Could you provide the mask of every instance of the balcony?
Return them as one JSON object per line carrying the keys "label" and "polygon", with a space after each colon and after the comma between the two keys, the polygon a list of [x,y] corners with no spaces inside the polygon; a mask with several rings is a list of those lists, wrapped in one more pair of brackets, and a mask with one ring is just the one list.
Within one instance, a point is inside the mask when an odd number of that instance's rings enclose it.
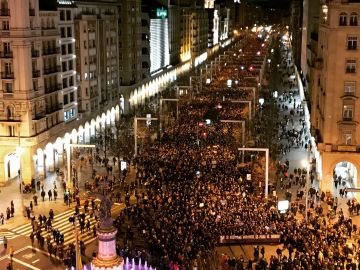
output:
{"label": "balcony", "polygon": [[43,55],[47,55],[58,54],[60,53],[60,48],[58,47],[50,47],[48,48],[44,48],[43,51]]}
{"label": "balcony", "polygon": [[14,73],[6,72],[1,72],[1,79],[14,79]]}
{"label": "balcony", "polygon": [[42,28],[41,31],[42,36],[55,36],[59,35],[59,30],[56,28]]}
{"label": "balcony", "polygon": [[11,125],[13,123],[20,123],[21,121],[21,117],[19,116],[11,116],[13,117],[9,117],[6,119],[0,119],[0,123],[2,124],[6,124]]}
{"label": "balcony", "polygon": [[4,51],[0,52],[0,58],[13,58],[13,52],[11,51]]}
{"label": "balcony", "polygon": [[36,112],[35,115],[36,116],[32,119],[38,121],[46,117],[46,113],[44,112]]}
{"label": "balcony", "polygon": [[59,84],[55,85],[48,85],[50,86],[45,85],[45,93],[48,94],[62,89],[62,84]]}
{"label": "balcony", "polygon": [[0,9],[0,16],[10,16],[10,9]]}
{"label": "balcony", "polygon": [[33,78],[37,78],[40,77],[40,70],[33,70],[32,72],[32,76]]}
{"label": "balcony", "polygon": [[35,16],[35,9],[31,9],[30,7],[29,12],[29,16]]}
{"label": "balcony", "polygon": [[62,104],[57,104],[56,106],[46,107],[46,114],[51,114],[63,109],[63,108]]}
{"label": "balcony", "polygon": [[44,75],[48,75],[59,72],[61,71],[61,67],[59,66],[53,66],[55,67],[44,68],[43,73]]}
{"label": "balcony", "polygon": [[357,44],[353,43],[355,44],[348,44],[347,46],[347,50],[350,51],[356,51],[357,49]]}
{"label": "balcony", "polygon": [[43,95],[44,93],[44,88],[42,87],[36,87],[38,88],[34,88],[34,97],[38,97]]}
{"label": "balcony", "polygon": [[39,50],[31,50],[31,52],[32,58],[36,58],[40,56],[40,54]]}

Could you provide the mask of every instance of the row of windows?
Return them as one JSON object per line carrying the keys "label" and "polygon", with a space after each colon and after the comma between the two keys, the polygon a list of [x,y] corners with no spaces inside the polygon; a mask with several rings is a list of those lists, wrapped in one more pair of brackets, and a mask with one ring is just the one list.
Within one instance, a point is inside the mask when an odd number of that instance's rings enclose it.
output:
{"label": "row of windows", "polygon": [[70,44],[62,44],[61,47],[61,51],[62,55],[73,54],[73,43],[68,43]]}
{"label": "row of windows", "polygon": [[60,30],[61,38],[68,38],[73,37],[72,32],[72,27],[60,27]]}
{"label": "row of windows", "polygon": [[63,88],[66,88],[74,86],[75,84],[74,76],[68,76],[70,77],[66,77],[62,79],[63,84]]}
{"label": "row of windows", "polygon": [[65,122],[70,120],[76,116],[76,109],[74,108],[72,108],[64,112],[64,120]]}
{"label": "row of windows", "polygon": [[62,72],[70,71],[74,69],[74,67],[73,60],[68,60],[70,61],[63,61],[62,64]]}
{"label": "row of windows", "polygon": [[71,93],[65,94],[63,96],[63,101],[64,105],[66,105],[70,103],[75,101],[75,96],[74,92],[69,92]]}
{"label": "row of windows", "polygon": [[[357,26],[358,24],[358,14],[354,12],[353,11],[350,15],[349,21],[349,25],[352,26]],[[339,17],[339,26],[347,26],[348,24],[348,15],[345,13],[341,13]]]}
{"label": "row of windows", "polygon": [[72,19],[72,17],[71,10],[60,10],[60,21],[71,21]]}

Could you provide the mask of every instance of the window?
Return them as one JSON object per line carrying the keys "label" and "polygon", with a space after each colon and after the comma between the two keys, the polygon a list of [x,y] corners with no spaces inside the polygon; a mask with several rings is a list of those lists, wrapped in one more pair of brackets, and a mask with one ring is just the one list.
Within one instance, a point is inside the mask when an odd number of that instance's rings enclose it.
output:
{"label": "window", "polygon": [[73,70],[73,60],[69,60],[68,62],[68,66],[69,68],[67,69],[72,70]]}
{"label": "window", "polygon": [[10,63],[5,63],[4,66],[4,70],[5,74],[11,74],[12,72],[12,64]]}
{"label": "window", "polygon": [[66,106],[69,102],[68,96],[66,93],[63,97],[64,106],[65,104]]}
{"label": "window", "polygon": [[346,73],[356,73],[356,60],[346,60]]}
{"label": "window", "polygon": [[65,38],[66,37],[65,33],[65,29],[66,28],[62,27],[60,29],[61,34],[61,38]]}
{"label": "window", "polygon": [[70,10],[66,10],[66,20],[70,21],[71,19],[72,21],[71,12]]}
{"label": "window", "polygon": [[11,47],[9,42],[5,42],[3,43],[4,53],[7,54],[11,53]]}
{"label": "window", "polygon": [[343,133],[342,138],[342,143],[346,145],[351,145],[352,143],[352,133],[345,132],[347,133]]}
{"label": "window", "polygon": [[73,52],[73,48],[72,44],[68,44],[68,54],[72,54]]}
{"label": "window", "polygon": [[64,113],[64,120],[66,121],[70,120],[70,119],[75,117],[75,114],[76,112],[74,108],[73,108],[65,112]]}
{"label": "window", "polygon": [[88,41],[84,40],[84,49],[87,49],[87,42]]}
{"label": "window", "polygon": [[356,82],[354,81],[346,81],[344,84],[344,93],[347,94],[351,94],[351,95],[355,94],[356,84]]}
{"label": "window", "polygon": [[9,136],[11,137],[15,137],[16,136],[15,131],[15,126],[9,126]]}
{"label": "window", "polygon": [[72,28],[71,27],[67,27],[67,37],[69,37],[67,38],[72,37]]}
{"label": "window", "polygon": [[68,82],[67,78],[63,78],[63,88],[67,88],[68,86]]}
{"label": "window", "polygon": [[5,83],[5,89],[6,93],[13,93],[13,87],[12,83]]}
{"label": "window", "polygon": [[2,30],[9,30],[9,21],[3,21],[2,24]]}
{"label": "window", "polygon": [[66,55],[67,54],[66,51],[66,45],[61,45],[61,49],[62,55]]}
{"label": "window", "polygon": [[357,26],[358,24],[358,17],[357,13],[353,12],[354,13],[351,13],[349,22],[350,26]]}
{"label": "window", "polygon": [[65,12],[66,11],[62,10],[60,12],[60,21],[64,21],[65,19]]}
{"label": "window", "polygon": [[74,102],[74,92],[71,92],[70,95],[70,102]]}
{"label": "window", "polygon": [[357,48],[357,37],[351,36],[347,38],[347,49],[350,50],[356,50]]}
{"label": "window", "polygon": [[62,72],[68,71],[67,70],[67,62],[65,61],[66,62],[62,62]]}
{"label": "window", "polygon": [[72,76],[70,77],[69,78],[69,86],[74,86],[74,77]]}
{"label": "window", "polygon": [[345,13],[341,13],[339,17],[339,26],[346,26],[347,24],[347,14]]}
{"label": "window", "polygon": [[343,120],[346,121],[352,121],[353,119],[353,106],[351,105],[344,105],[343,108]]}

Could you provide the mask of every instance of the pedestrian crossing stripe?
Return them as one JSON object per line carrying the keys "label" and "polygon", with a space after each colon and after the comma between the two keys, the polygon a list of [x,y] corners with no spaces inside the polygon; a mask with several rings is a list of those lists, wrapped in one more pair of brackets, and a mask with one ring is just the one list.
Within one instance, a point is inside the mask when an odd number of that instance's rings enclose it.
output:
{"label": "pedestrian crossing stripe", "polygon": [[2,244],[4,239],[4,235],[8,240],[18,237],[19,236],[15,233],[11,231],[0,231],[0,244]]}
{"label": "pedestrian crossing stripe", "polygon": [[[57,229],[64,235],[64,245],[67,245],[71,243],[75,243],[74,229],[74,225],[70,222],[69,223],[69,219],[74,213],[73,209],[64,212],[55,216],[52,222],[52,228]],[[94,237],[92,229],[95,224],[96,226],[96,221],[94,217],[90,218],[90,214],[89,216],[88,212],[85,216],[85,222],[90,219],[90,231],[86,231],[85,227],[83,234],[80,230],[80,225],[78,221],[77,224],[78,231],[81,236],[81,240],[86,244],[90,243],[96,239],[96,237]],[[11,229],[11,233],[30,237],[29,236],[33,230],[31,223],[28,223],[21,226]],[[114,204],[111,211],[114,212],[120,211],[124,208],[124,204]],[[46,239],[47,236],[50,235],[52,243],[55,243],[52,232],[49,232],[42,230],[41,235]],[[86,227],[86,222],[84,226]]]}

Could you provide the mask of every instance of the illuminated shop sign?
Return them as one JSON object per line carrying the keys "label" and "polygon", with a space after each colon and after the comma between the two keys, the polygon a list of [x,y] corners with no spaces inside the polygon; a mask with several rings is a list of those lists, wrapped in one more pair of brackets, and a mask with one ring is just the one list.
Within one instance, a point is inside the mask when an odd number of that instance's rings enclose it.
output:
{"label": "illuminated shop sign", "polygon": [[167,10],[162,7],[161,8],[157,8],[156,11],[156,17],[159,18],[163,19],[167,18]]}

